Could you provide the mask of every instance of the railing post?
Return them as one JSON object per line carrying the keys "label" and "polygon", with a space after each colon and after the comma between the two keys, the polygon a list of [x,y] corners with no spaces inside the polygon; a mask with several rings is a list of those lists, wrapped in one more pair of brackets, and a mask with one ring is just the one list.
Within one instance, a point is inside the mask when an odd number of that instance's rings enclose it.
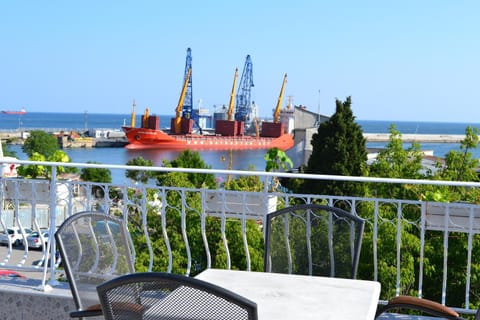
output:
{"label": "railing post", "polygon": [[[50,217],[49,236],[49,240],[47,246],[47,252],[49,248],[50,255],[50,259],[47,258],[46,262],[48,268],[48,261],[50,261],[50,279],[49,284],[52,286],[56,286],[60,283],[56,279],[56,244],[54,240],[54,236],[56,229],[57,206],[56,205],[56,189],[57,181],[56,177],[57,169],[56,165],[53,165],[52,168],[50,184]],[[45,287],[46,276],[46,272],[47,268],[44,268],[43,286]]]}

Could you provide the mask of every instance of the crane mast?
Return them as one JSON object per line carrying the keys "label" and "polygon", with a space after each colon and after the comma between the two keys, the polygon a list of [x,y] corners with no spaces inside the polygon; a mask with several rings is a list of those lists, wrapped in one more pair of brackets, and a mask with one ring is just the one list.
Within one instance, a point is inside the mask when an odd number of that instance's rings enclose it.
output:
{"label": "crane mast", "polygon": [[191,69],[192,68],[188,69],[186,79],[185,77],[184,83],[179,99],[176,110],[176,115],[174,125],[174,133],[176,134],[180,134],[181,132],[181,128],[182,114],[184,102],[188,89],[188,84],[190,80],[192,71]]}
{"label": "crane mast", "polygon": [[232,87],[231,96],[230,98],[228,111],[227,113],[229,122],[234,120],[233,116],[234,112],[235,102],[236,84],[238,76],[238,68],[236,68],[234,76],[234,79]]}
{"label": "crane mast", "polygon": [[285,74],[284,77],[280,92],[275,110],[274,111],[273,118],[273,122],[275,123],[279,123],[279,121],[281,109],[284,93],[285,86],[287,81],[287,74]]}
{"label": "crane mast", "polygon": [[132,107],[131,120],[130,127],[134,128],[136,123],[135,124],[136,112],[136,105],[135,100],[134,98]]}
{"label": "crane mast", "polygon": [[249,119],[252,110],[251,105],[251,89],[254,85],[253,80],[253,66],[250,55],[247,55],[241,79],[239,85],[238,93],[236,97],[236,103],[235,120],[240,121],[249,121],[252,119]]}
{"label": "crane mast", "polygon": [[[187,48],[187,52],[185,66],[184,79],[184,83],[188,80],[186,89],[185,96],[182,108],[182,117],[189,119],[193,117],[193,103],[192,80],[192,59],[191,48]],[[190,72],[190,75],[187,74]]]}

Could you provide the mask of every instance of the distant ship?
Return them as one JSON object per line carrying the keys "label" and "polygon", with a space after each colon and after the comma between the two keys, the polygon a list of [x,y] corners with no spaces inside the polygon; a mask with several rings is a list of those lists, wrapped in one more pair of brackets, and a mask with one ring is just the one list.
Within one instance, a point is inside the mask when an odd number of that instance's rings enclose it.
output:
{"label": "distant ship", "polygon": [[6,114],[11,114],[22,115],[27,113],[25,109],[23,108],[20,110],[2,110],[1,113]]}

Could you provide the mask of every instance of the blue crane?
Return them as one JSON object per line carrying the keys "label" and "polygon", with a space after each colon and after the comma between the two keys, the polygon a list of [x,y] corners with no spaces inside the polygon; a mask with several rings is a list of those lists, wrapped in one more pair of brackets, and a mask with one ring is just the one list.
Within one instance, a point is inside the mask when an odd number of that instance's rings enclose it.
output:
{"label": "blue crane", "polygon": [[189,119],[193,119],[194,123],[199,129],[200,133],[203,133],[203,131],[199,124],[199,116],[198,111],[193,109],[193,104],[192,81],[192,59],[191,48],[187,48],[187,53],[185,65],[184,80],[183,80],[184,84],[188,76],[188,81],[185,94],[182,110],[182,118]]}
{"label": "blue crane", "polygon": [[190,69],[190,75],[187,86],[187,90],[185,94],[184,102],[182,110],[182,117],[185,118],[191,118],[194,116],[193,113],[193,105],[192,82],[192,77],[191,73],[192,65],[192,61],[191,48],[187,48],[187,53],[185,65],[185,70],[183,84],[187,78]]}
{"label": "blue crane", "polygon": [[244,67],[238,89],[236,97],[236,101],[235,120],[247,122],[247,126],[252,120],[250,117],[252,111],[251,100],[251,89],[254,85],[253,80],[253,67],[250,55],[247,55]]}

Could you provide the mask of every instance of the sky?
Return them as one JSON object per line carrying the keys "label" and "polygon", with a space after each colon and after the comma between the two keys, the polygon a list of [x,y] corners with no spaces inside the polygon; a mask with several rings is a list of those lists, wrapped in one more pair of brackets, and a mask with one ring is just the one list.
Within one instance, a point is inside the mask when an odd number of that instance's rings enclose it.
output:
{"label": "sky", "polygon": [[252,97],[259,109],[260,116],[271,116],[278,99],[284,74],[288,75],[283,105],[290,99],[292,104],[306,106],[309,110],[329,116],[335,112],[335,101],[351,96],[353,113],[358,120],[480,122],[480,98],[476,95],[480,90],[480,1],[414,0],[371,1],[339,0],[333,1],[305,0],[181,1],[135,1],[117,0],[49,1],[0,1],[0,110],[24,108],[29,112],[77,112],[129,114],[135,98],[138,113],[147,107],[155,114],[174,114],[182,87],[187,47],[192,49],[192,77],[194,107],[209,108],[213,113],[215,106],[228,105],[235,68],[243,69],[246,56],[250,54],[253,64],[253,80]]}

